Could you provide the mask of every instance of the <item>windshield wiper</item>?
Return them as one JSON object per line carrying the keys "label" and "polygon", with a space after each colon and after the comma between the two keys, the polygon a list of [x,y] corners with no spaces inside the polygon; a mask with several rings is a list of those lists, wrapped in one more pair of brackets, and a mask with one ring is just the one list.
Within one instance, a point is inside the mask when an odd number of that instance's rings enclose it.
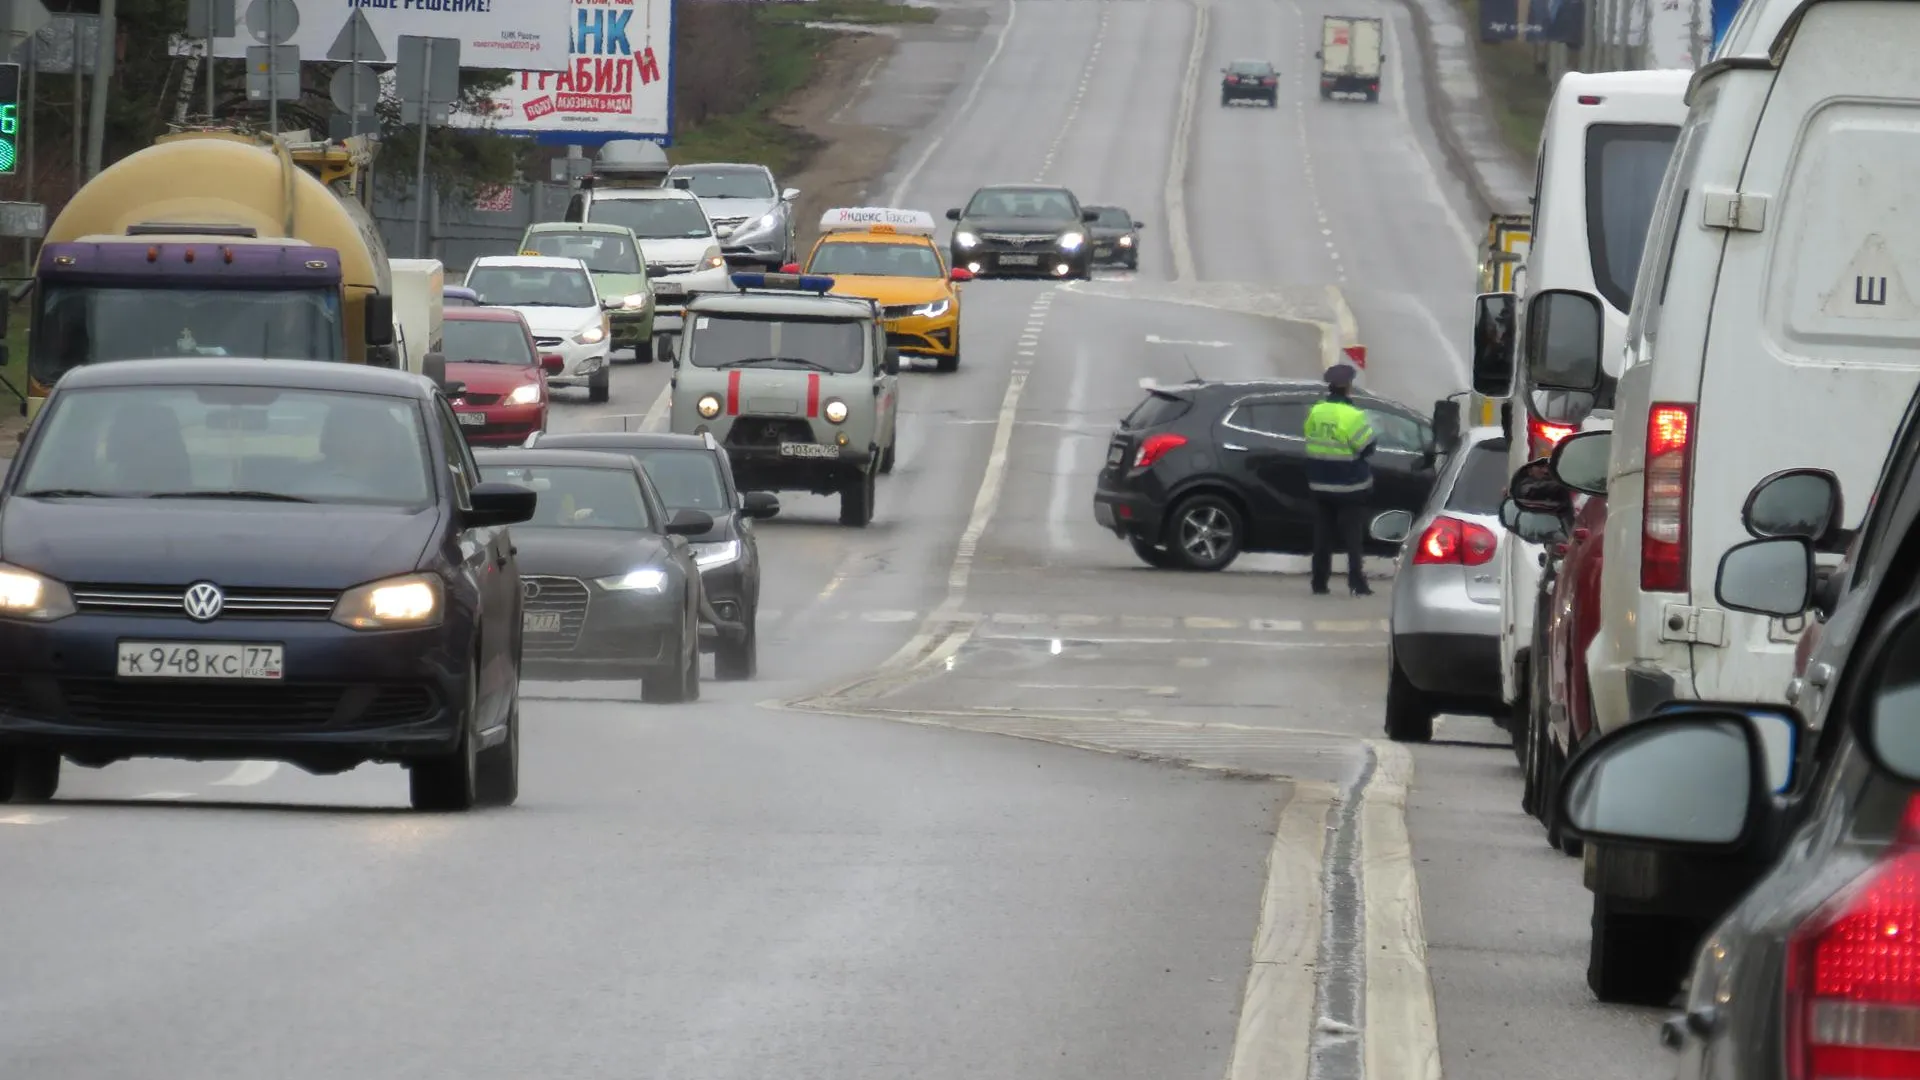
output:
{"label": "windshield wiper", "polygon": [[823,364],[801,358],[781,356],[765,356],[745,358],[724,363],[716,366],[721,369],[747,366],[762,363],[793,363],[821,372],[838,373],[835,369]]}
{"label": "windshield wiper", "polygon": [[176,491],[151,493],[144,497],[154,499],[219,499],[309,503],[315,501],[304,497],[281,493],[256,490],[208,490],[206,491]]}
{"label": "windshield wiper", "polygon": [[117,496],[110,493],[74,488],[54,488],[33,490],[20,493],[22,497],[35,498],[109,498]]}

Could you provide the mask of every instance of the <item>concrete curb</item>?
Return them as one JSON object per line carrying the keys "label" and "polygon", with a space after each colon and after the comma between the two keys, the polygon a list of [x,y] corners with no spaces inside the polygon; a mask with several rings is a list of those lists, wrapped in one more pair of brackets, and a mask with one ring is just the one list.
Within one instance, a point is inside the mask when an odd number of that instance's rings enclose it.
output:
{"label": "concrete curb", "polygon": [[1421,60],[1429,116],[1449,164],[1464,179],[1482,213],[1518,213],[1530,211],[1531,179],[1529,166],[1506,146],[1483,87],[1469,29],[1453,0],[1399,0],[1409,12]]}

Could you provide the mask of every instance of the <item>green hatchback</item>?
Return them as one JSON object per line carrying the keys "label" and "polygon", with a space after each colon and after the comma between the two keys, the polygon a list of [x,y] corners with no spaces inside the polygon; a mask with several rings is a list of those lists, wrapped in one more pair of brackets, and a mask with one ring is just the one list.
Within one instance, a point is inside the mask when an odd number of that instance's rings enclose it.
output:
{"label": "green hatchback", "polygon": [[530,225],[520,242],[521,255],[580,259],[585,264],[603,301],[609,305],[613,349],[635,349],[635,358],[643,363],[652,359],[651,341],[654,316],[653,295],[637,240],[630,228],[607,223],[544,222]]}

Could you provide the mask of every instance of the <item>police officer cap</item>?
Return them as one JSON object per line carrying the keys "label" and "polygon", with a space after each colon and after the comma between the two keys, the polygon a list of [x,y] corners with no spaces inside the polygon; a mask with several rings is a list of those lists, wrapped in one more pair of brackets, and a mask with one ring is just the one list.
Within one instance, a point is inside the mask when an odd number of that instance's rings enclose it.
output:
{"label": "police officer cap", "polygon": [[1325,372],[1325,380],[1331,387],[1350,387],[1354,382],[1358,373],[1354,365],[1342,362],[1329,367]]}

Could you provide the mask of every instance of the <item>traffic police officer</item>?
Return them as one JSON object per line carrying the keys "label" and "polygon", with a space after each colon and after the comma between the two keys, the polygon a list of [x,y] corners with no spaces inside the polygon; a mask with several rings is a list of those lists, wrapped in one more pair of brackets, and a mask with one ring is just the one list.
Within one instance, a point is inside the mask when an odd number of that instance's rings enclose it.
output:
{"label": "traffic police officer", "polygon": [[1311,566],[1311,583],[1314,594],[1328,594],[1336,536],[1347,555],[1348,583],[1353,596],[1371,595],[1362,566],[1363,542],[1372,477],[1369,459],[1376,447],[1376,438],[1364,412],[1353,404],[1350,393],[1358,369],[1342,361],[1325,371],[1329,395],[1310,410],[1304,426],[1308,462],[1307,473],[1315,511],[1314,547]]}

